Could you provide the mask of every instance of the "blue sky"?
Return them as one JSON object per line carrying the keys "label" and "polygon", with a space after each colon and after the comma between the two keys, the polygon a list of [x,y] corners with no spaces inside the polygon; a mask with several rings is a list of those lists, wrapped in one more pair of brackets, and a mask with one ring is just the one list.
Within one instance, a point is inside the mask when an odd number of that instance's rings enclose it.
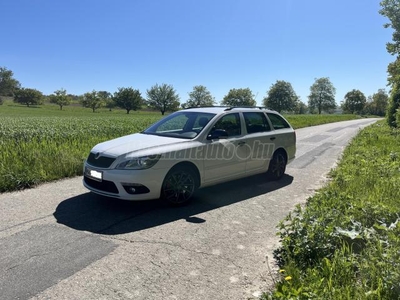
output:
{"label": "blue sky", "polygon": [[205,85],[219,102],[231,88],[251,88],[259,105],[273,83],[279,80],[289,81],[303,102],[308,102],[309,89],[317,77],[329,77],[337,90],[335,102],[340,103],[346,93],[353,89],[360,89],[367,97],[381,88],[387,88],[387,64],[395,59],[386,52],[385,44],[391,40],[391,31],[382,27],[386,20],[379,13],[379,0],[203,0],[123,0],[69,0],[65,1],[45,0],[1,0],[0,7],[3,27],[1,36],[0,65],[13,71],[16,79],[20,81],[23,87],[35,88],[47,94],[64,87],[69,93],[80,94],[94,90],[105,90],[113,93],[120,87],[132,87],[140,90],[143,97],[150,87],[157,83],[165,83],[173,85],[179,95],[182,103],[187,101],[188,95],[195,85]]}

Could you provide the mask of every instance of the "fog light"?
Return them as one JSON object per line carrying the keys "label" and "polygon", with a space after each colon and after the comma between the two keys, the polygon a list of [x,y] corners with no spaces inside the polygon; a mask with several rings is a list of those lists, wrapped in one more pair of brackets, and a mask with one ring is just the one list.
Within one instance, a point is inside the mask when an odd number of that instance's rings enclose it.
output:
{"label": "fog light", "polygon": [[128,194],[142,194],[149,193],[150,191],[147,187],[141,184],[135,183],[121,183],[125,190]]}

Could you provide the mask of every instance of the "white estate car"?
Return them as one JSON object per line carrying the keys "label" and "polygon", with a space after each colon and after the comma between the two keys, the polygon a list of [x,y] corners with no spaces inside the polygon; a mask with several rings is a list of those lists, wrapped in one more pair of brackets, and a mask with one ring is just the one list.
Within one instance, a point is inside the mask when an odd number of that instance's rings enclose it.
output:
{"label": "white estate car", "polygon": [[181,204],[189,200],[198,188],[204,187],[252,175],[266,172],[272,180],[280,179],[284,174],[287,164],[294,159],[296,150],[296,137],[295,132],[288,122],[277,112],[259,107],[250,108],[240,107],[202,107],[182,110],[168,115],[142,132],[125,136],[98,144],[93,148],[84,164],[83,185],[93,192],[101,195],[128,200],[142,200],[163,198],[173,204]]}

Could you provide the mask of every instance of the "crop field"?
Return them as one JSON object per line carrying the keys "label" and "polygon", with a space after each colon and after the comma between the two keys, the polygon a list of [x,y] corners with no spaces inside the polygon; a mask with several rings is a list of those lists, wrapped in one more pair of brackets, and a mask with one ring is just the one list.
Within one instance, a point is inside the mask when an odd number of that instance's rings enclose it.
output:
{"label": "crop field", "polygon": [[[159,112],[132,112],[128,114],[122,110],[113,110],[101,109],[93,113],[88,109],[77,107],[66,107],[61,111],[56,105],[46,105],[39,107],[27,107],[6,103],[0,106],[0,192],[11,191],[31,187],[40,183],[78,175],[82,175],[82,165],[92,147],[100,142],[121,136],[141,131],[162,117]],[[353,115],[290,115],[286,116],[295,128],[357,118]]]}
{"label": "crop field", "polygon": [[121,136],[141,131],[160,117],[160,113],[133,113],[129,114],[104,112],[98,113],[83,113],[59,112],[50,115],[48,111],[41,112],[39,107],[30,109],[21,107],[22,112],[16,115],[10,109],[6,115],[0,106],[0,192],[10,191],[30,187],[39,183],[82,174],[82,165],[90,150],[97,143]]}

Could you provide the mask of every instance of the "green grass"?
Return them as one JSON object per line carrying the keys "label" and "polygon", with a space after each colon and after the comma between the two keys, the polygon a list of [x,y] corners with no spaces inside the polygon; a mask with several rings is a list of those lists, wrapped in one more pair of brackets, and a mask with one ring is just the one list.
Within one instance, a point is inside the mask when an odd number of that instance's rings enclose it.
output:
{"label": "green grass", "polygon": [[285,117],[291,124],[295,129],[312,126],[335,122],[343,121],[348,120],[359,119],[360,117],[359,115],[349,114],[333,114],[329,115],[323,114],[321,115],[285,115]]}
{"label": "green grass", "polygon": [[338,166],[332,173],[332,182],[309,200],[304,208],[298,206],[279,226],[282,245],[275,253],[282,270],[282,278],[277,284],[275,290],[264,295],[262,299],[400,299],[400,131],[391,129],[382,121],[361,131],[345,151],[342,159]]}
{"label": "green grass", "polygon": [[[160,113],[144,111],[132,112],[128,115],[125,110],[114,109],[110,111],[105,108],[99,109],[94,113],[89,109],[75,105],[67,106],[60,110],[58,106],[49,104],[38,106],[28,107],[15,104],[8,99],[0,107],[0,192],[11,191],[31,187],[40,183],[78,175],[82,175],[82,165],[90,150],[97,143],[124,135],[141,131],[162,117]],[[353,115],[304,115],[300,116],[291,115],[286,116],[295,128],[357,118]]]}
{"label": "green grass", "polygon": [[104,110],[96,113],[78,108],[69,108],[62,111],[49,109],[40,107],[36,108],[31,108],[15,106],[7,107],[2,106],[0,110],[0,192],[10,191],[34,186],[39,183],[82,174],[82,165],[90,150],[97,143],[121,136],[141,131],[160,118],[162,114],[154,113],[132,112],[128,115],[123,111],[115,111],[111,112]]}

